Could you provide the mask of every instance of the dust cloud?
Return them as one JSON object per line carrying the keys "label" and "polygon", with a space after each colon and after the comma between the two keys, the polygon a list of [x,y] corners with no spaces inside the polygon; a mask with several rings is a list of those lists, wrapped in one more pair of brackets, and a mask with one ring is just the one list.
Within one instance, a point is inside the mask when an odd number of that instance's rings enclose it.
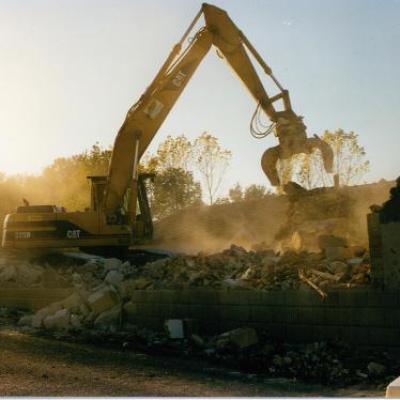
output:
{"label": "dust cloud", "polygon": [[[189,254],[218,252],[234,244],[249,250],[261,245],[266,248],[281,250],[282,245],[279,236],[285,229],[287,235],[296,235],[300,225],[294,226],[291,220],[295,204],[291,203],[288,196],[270,196],[261,200],[200,207],[187,209],[156,223],[155,228],[155,246]],[[339,232],[348,239],[349,244],[356,244],[368,247],[367,216],[371,204],[381,204],[387,200],[392,182],[382,180],[377,183],[345,187],[339,189],[341,196],[348,199],[348,206],[344,217],[338,218],[334,221],[334,225],[340,225]],[[310,213],[299,207],[296,214],[304,212],[303,219],[305,225],[313,225],[312,236],[316,244],[318,234],[325,234],[323,227],[331,226],[325,222],[334,220],[328,208],[325,214],[316,218],[310,217]],[[333,188],[325,188],[320,192],[325,194],[315,194],[309,202],[310,208],[314,208],[313,204],[325,201],[326,193],[331,194],[338,190]],[[301,249],[315,250],[305,244]]]}

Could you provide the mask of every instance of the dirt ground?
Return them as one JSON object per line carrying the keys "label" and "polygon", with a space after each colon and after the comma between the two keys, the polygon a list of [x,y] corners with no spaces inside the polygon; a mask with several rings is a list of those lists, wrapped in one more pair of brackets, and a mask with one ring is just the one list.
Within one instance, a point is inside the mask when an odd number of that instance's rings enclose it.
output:
{"label": "dirt ground", "polygon": [[308,385],[286,379],[270,379],[242,374],[210,365],[203,361],[145,354],[130,350],[119,350],[78,343],[72,343],[54,339],[33,336],[19,332],[11,327],[4,327],[0,331],[0,396],[211,396],[215,397],[254,396],[258,397],[287,396],[329,396],[380,397],[384,396],[384,389],[371,387],[354,387],[343,389],[335,389],[314,385]]}

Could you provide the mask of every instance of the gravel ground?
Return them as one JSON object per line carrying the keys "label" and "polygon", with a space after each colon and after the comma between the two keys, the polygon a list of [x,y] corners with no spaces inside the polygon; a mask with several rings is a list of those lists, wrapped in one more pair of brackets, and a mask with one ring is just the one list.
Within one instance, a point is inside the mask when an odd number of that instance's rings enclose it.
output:
{"label": "gravel ground", "polygon": [[215,397],[224,396],[268,396],[309,396],[313,397],[322,396],[384,397],[384,388],[361,386],[342,389],[335,389],[314,385],[308,385],[284,379],[266,379],[240,374],[226,369],[213,367],[203,361],[145,354],[134,351],[110,349],[82,343],[74,343],[24,334],[11,327],[3,327],[0,331],[0,396],[211,396]]}

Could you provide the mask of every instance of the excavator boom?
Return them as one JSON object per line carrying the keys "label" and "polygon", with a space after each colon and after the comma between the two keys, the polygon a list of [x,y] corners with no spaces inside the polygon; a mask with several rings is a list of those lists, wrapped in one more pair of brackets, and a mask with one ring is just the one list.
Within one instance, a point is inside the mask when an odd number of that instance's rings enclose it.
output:
{"label": "excavator boom", "polygon": [[[268,150],[262,156],[261,165],[272,185],[281,184],[276,167],[278,160],[287,159],[298,153],[309,153],[316,148],[320,150],[327,170],[331,170],[333,157],[329,145],[317,138],[307,138],[305,125],[292,109],[288,91],[283,88],[261,56],[224,10],[208,4],[203,4],[201,9],[187,29],[179,42],[175,45],[154,79],[137,102],[131,107],[116,137],[107,176],[90,176],[92,185],[91,208],[84,212],[66,212],[64,208],[52,206],[29,206],[19,207],[16,213],[7,215],[4,223],[3,246],[22,248],[45,247],[80,247],[96,249],[107,247],[125,248],[142,237],[138,232],[144,232],[143,237],[148,239],[152,234],[151,217],[145,193],[144,177],[138,175],[139,161],[203,59],[213,46],[243,83],[257,104],[255,117],[260,110],[269,118],[280,144]],[[277,93],[271,96],[267,93],[251,59],[256,61],[277,89]],[[186,47],[187,38],[202,15],[206,24],[194,34]],[[251,131],[254,137],[265,137],[271,132],[272,128],[262,131],[252,124]],[[126,208],[130,215],[127,219]]]}
{"label": "excavator boom", "polygon": [[[300,118],[292,110],[288,91],[283,88],[273,74],[271,69],[265,62],[242,32],[236,26],[225,11],[217,7],[204,3],[201,9],[179,43],[174,48],[152,83],[139,100],[128,112],[125,120],[116,137],[110,166],[104,206],[106,213],[113,213],[120,206],[126,189],[135,178],[138,162],[201,62],[213,45],[244,84],[259,107],[268,117],[275,126],[280,145],[266,151],[262,158],[262,167],[272,185],[279,185],[280,181],[277,173],[276,164],[279,159],[289,158],[298,153],[310,153],[315,147],[321,150],[327,170],[331,169],[333,156],[329,146],[324,146],[319,139],[307,139],[305,126]],[[248,53],[251,54],[277,87],[279,94],[269,97],[251,60]],[[198,31],[187,48],[182,51],[182,44],[202,13],[205,18],[205,26]],[[274,105],[280,100],[283,104],[283,109],[279,112]]]}

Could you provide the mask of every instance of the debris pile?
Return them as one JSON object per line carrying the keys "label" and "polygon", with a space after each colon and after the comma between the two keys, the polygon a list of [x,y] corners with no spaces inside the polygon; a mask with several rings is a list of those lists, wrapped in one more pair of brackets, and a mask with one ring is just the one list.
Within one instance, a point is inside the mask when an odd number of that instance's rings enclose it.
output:
{"label": "debris pile", "polygon": [[20,324],[34,327],[59,330],[74,330],[82,327],[114,332],[118,331],[125,320],[136,313],[136,304],[130,301],[135,290],[162,289],[178,289],[198,287],[239,290],[295,290],[309,286],[325,297],[324,289],[331,287],[351,287],[368,284],[369,280],[369,268],[368,255],[363,247],[345,247],[345,242],[340,238],[333,236],[320,237],[321,252],[315,253],[288,251],[281,255],[269,250],[247,251],[240,247],[233,245],[223,252],[210,255],[199,254],[195,256],[185,255],[177,255],[138,266],[115,259],[97,258],[83,264],[55,270],[49,266],[40,271],[40,283],[34,284],[43,284],[43,277],[50,276],[73,288],[73,294],[61,301],[52,304],[38,311],[35,315],[21,318]]}
{"label": "debris pile", "polygon": [[388,353],[380,351],[372,351],[368,352],[349,346],[341,341],[317,342],[306,344],[294,344],[271,342],[266,335],[261,334],[257,342],[251,342],[249,346],[241,347],[233,344],[220,347],[221,339],[235,334],[238,330],[244,334],[251,328],[241,328],[223,334],[211,339],[203,346],[203,350],[210,358],[236,368],[240,366],[243,371],[250,372],[264,373],[270,376],[285,377],[310,382],[316,382],[324,384],[353,384],[359,382],[382,382],[385,378],[389,383],[398,373],[400,365],[395,355],[391,357]]}
{"label": "debris pile", "polygon": [[327,236],[321,243],[321,252],[315,253],[288,251],[280,255],[270,250],[247,251],[240,247],[233,245],[223,252],[210,255],[199,254],[195,256],[179,255],[147,264],[142,268],[135,271],[123,285],[127,290],[144,289],[180,289],[194,287],[201,287],[272,290],[287,289],[297,289],[306,283],[300,276],[304,276],[314,284],[323,287],[350,287],[369,283],[369,262],[368,255],[363,247],[357,246],[347,247],[344,241],[337,243],[338,238]]}
{"label": "debris pile", "polygon": [[284,187],[289,201],[289,207],[287,208],[286,221],[276,236],[276,238],[280,243],[281,248],[309,249],[313,250],[317,249],[317,237],[324,234],[332,234],[345,237],[349,239],[357,237],[357,233],[353,228],[350,217],[355,205],[355,201],[345,189],[330,187],[319,188],[307,190],[294,182],[290,182]]}

